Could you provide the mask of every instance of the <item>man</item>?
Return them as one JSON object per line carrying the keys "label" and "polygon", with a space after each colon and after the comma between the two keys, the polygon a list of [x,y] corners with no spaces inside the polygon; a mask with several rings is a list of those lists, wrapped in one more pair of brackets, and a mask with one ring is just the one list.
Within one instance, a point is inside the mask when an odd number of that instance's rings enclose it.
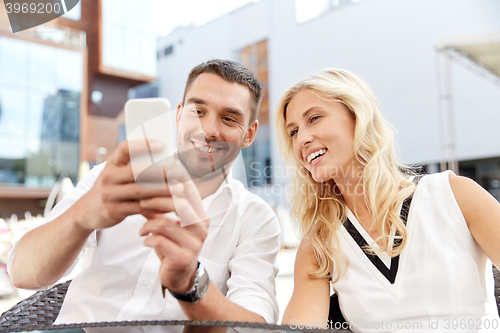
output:
{"label": "man", "polygon": [[[246,191],[241,183],[231,178],[227,171],[241,148],[248,147],[254,139],[258,125],[256,116],[261,96],[261,89],[256,79],[246,68],[232,61],[213,60],[195,67],[188,76],[183,99],[176,111],[177,143],[177,161],[163,169],[169,185],[166,190],[142,187],[135,183],[129,155],[139,153],[133,143],[121,143],[105,164],[98,165],[78,183],[75,195],[56,206],[49,218],[50,222],[27,233],[19,242],[10,266],[10,273],[15,286],[22,288],[41,288],[53,284],[69,270],[84,246],[88,246],[82,272],[72,281],[56,324],[74,322],[172,319],[255,321],[277,322],[278,313],[274,284],[276,273],[275,260],[279,245],[279,224],[274,213],[264,201]],[[153,152],[161,150],[161,143],[153,141],[148,144]]]}

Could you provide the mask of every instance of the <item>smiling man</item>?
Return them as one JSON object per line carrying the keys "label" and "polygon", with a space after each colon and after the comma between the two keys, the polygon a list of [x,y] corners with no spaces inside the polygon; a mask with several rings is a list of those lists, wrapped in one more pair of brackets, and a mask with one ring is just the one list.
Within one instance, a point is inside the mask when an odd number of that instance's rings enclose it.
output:
{"label": "smiling man", "polygon": [[[261,86],[248,69],[237,63],[225,60],[212,60],[195,67],[189,75],[183,98],[176,111],[177,145],[176,162],[163,168],[168,184],[167,189],[152,189],[138,186],[134,181],[129,155],[137,153],[133,144],[121,143],[106,162],[96,167],[79,182],[74,196],[59,203],[50,214],[48,223],[29,232],[20,241],[10,259],[9,270],[14,283],[21,288],[43,288],[54,283],[70,270],[82,248],[87,247],[83,270],[71,284],[56,324],[103,321],[183,319],[277,322],[278,314],[274,283],[277,272],[275,261],[279,245],[279,224],[273,211],[264,201],[247,191],[241,183],[231,178],[230,167],[241,149],[250,145],[255,137],[258,125],[256,117],[261,97]],[[150,149],[157,151],[163,148],[151,141]]]}
{"label": "smiling man", "polygon": [[[241,148],[248,147],[254,139],[258,125],[256,118],[257,111],[260,99],[260,89],[255,85],[244,85],[235,81],[227,81],[232,78],[227,74],[225,79],[217,73],[201,72],[195,68],[191,73],[187,82],[183,102],[178,104],[176,117],[177,125],[177,140],[179,157],[188,171],[193,177],[212,178],[218,174],[217,170],[221,171],[228,167],[237,156]],[[199,131],[201,126],[204,131]]]}

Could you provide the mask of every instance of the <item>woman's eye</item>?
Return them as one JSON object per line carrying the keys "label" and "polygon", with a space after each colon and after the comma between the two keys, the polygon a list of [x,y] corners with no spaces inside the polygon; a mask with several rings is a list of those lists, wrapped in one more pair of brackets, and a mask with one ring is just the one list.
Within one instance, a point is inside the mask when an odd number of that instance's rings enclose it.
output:
{"label": "woman's eye", "polygon": [[320,116],[314,116],[310,118],[310,122],[314,122],[316,120],[320,118]]}
{"label": "woman's eye", "polygon": [[295,129],[290,132],[290,137],[293,137],[297,132],[297,130]]}

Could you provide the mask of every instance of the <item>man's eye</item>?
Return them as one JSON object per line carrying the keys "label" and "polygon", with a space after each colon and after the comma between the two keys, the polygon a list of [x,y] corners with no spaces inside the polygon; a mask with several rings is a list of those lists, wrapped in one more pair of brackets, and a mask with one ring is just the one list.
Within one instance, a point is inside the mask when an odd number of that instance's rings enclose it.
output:
{"label": "man's eye", "polygon": [[229,122],[237,122],[232,118],[228,117],[224,117],[223,120]]}

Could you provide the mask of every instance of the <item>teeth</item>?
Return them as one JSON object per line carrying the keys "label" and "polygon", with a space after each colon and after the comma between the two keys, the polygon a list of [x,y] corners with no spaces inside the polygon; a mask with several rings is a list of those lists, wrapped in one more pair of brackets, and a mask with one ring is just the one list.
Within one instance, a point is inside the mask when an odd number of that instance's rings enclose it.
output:
{"label": "teeth", "polygon": [[326,149],[321,149],[315,152],[314,152],[307,156],[306,161],[307,159],[307,163],[311,163],[312,160],[318,156],[322,155],[326,153]]}
{"label": "teeth", "polygon": [[208,148],[208,146],[205,146],[199,145],[195,143],[195,146],[200,150],[204,152],[206,152],[211,153],[216,151],[218,149],[216,148]]}

